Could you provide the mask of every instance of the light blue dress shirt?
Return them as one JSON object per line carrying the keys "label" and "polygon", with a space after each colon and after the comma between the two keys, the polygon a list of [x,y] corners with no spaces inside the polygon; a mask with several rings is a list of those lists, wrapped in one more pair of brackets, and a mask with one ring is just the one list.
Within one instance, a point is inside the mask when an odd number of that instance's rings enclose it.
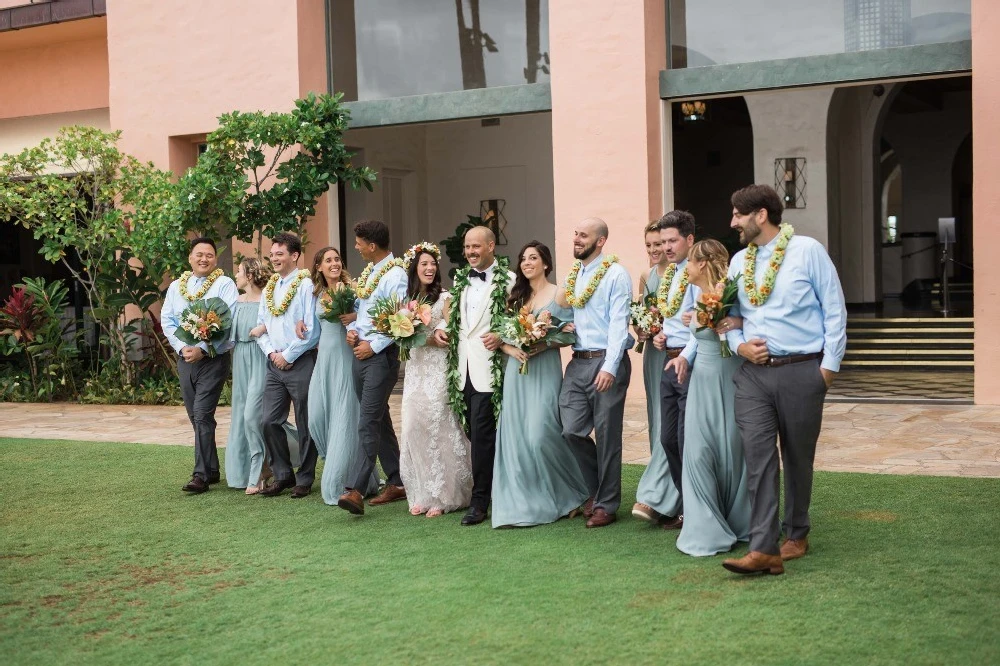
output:
{"label": "light blue dress shirt", "polygon": [[[310,278],[305,278],[301,282],[288,308],[281,316],[275,317],[267,307],[266,297],[262,295],[258,311],[257,323],[265,326],[268,331],[257,339],[258,345],[267,357],[273,352],[280,352],[288,363],[293,363],[305,352],[316,347],[320,336],[320,329],[316,312],[316,300],[313,293],[313,284]],[[281,304],[299,269],[293,271],[287,276],[278,280],[273,293],[273,303]],[[300,339],[296,334],[296,324],[302,320],[307,326],[306,339]]]}
{"label": "light blue dress shirt", "polygon": [[[628,331],[632,293],[631,279],[626,270],[621,264],[615,263],[609,269],[592,296],[582,308],[573,308],[577,340],[573,347],[577,351],[587,351],[606,350],[606,355],[602,370],[616,376],[623,353],[635,343]],[[575,295],[579,297],[586,289],[604,259],[602,253],[580,270],[576,284]]]}
{"label": "light blue dress shirt", "polygon": [[[665,347],[672,348],[683,348],[681,355],[691,364],[696,354],[697,346],[696,342],[692,344],[693,338],[689,327],[684,325],[681,320],[683,314],[695,308],[700,289],[693,284],[689,284],[680,307],[673,317],[663,319],[662,329],[667,338]],[[686,259],[678,264],[667,299],[675,292],[681,278],[681,273],[687,266],[688,260]]]}
{"label": "light blue dress shirt", "polygon": [[[772,357],[823,352],[821,367],[834,372],[838,372],[846,349],[846,310],[844,296],[836,269],[822,244],[812,238],[795,235],[790,240],[783,263],[778,271],[773,292],[762,306],[751,305],[743,286],[738,290],[738,302],[731,311],[731,315],[743,317],[743,329],[727,332],[730,348],[735,351],[745,341],[756,338],[763,338]],[[755,275],[759,287],[777,243],[778,237],[758,249],[755,265]],[[733,256],[728,275],[733,278],[743,272],[746,249]]]}
{"label": "light blue dress shirt", "polygon": [[[187,344],[175,336],[179,325],[180,316],[191,303],[187,301],[180,295],[179,279],[172,282],[168,289],[161,312],[161,325],[168,342],[178,355]],[[218,297],[226,303],[231,312],[235,313],[235,305],[239,296],[239,292],[233,280],[223,274],[212,285],[201,300]],[[191,275],[186,286],[189,294],[197,292],[208,278]],[[228,339],[213,344],[217,353],[224,353],[230,350],[235,343]],[[204,341],[196,346],[207,352],[209,347]]]}
{"label": "light blue dress shirt", "polygon": [[[402,267],[396,266],[388,271],[379,282],[373,293],[366,299],[359,298],[356,302],[357,319],[347,329],[357,331],[360,340],[368,341],[373,351],[377,355],[394,342],[391,338],[378,333],[373,329],[371,316],[369,311],[378,299],[394,296],[405,300],[408,288],[408,279],[406,271]],[[370,276],[374,277],[387,262],[395,261],[394,256],[390,253],[373,267]]]}

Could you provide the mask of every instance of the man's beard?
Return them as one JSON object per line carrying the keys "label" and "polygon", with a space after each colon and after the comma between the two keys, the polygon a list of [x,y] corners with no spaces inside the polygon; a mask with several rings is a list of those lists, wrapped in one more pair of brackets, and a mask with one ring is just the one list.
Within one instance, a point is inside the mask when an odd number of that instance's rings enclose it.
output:
{"label": "man's beard", "polygon": [[747,245],[755,240],[759,235],[761,231],[760,227],[754,221],[748,221],[746,226],[740,231],[740,239],[743,244]]}
{"label": "man's beard", "polygon": [[578,260],[584,259],[592,255],[595,250],[597,246],[596,240],[595,242],[579,251],[574,248],[574,258]]}

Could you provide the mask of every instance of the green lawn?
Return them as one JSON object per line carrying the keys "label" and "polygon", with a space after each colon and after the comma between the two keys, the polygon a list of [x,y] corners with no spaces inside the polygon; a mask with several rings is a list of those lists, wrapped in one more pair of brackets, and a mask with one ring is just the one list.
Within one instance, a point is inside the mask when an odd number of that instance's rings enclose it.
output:
{"label": "green lawn", "polygon": [[[461,528],[458,514],[432,519],[410,517],[403,503],[372,509],[360,519],[323,504],[318,492],[305,499],[248,497],[220,486],[199,497],[179,492],[191,468],[192,449],[144,445],[0,439],[2,530],[0,582],[0,653],[8,664],[284,663],[386,664],[781,663],[1000,663],[1000,480],[817,473],[811,555],[787,565],[785,576],[745,579],[726,573],[719,558],[691,559],[672,547],[675,536],[632,520],[623,507],[618,525],[587,531],[580,519],[524,530]],[[628,507],[642,468],[628,466],[624,482]]]}

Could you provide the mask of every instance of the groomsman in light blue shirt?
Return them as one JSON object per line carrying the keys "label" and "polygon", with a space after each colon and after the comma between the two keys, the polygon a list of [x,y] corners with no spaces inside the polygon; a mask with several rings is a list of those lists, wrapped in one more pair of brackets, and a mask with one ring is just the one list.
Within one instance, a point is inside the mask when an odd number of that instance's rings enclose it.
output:
{"label": "groomsman in light blue shirt", "polygon": [[[846,310],[841,286],[835,267],[823,246],[814,239],[792,234],[792,228],[781,224],[783,203],[775,190],[768,185],[751,185],[732,194],[733,215],[731,224],[748,248],[736,254],[731,261],[729,277],[754,275],[754,285],[749,289],[741,277],[737,303],[730,314],[743,317],[743,329],[727,332],[730,347],[746,360],[734,377],[736,421],[741,433],[747,469],[751,509],[750,552],[743,558],[726,560],[722,566],[739,574],[784,573],[783,562],[801,557],[808,552],[809,517],[815,449],[820,430],[825,396],[844,356],[846,345]],[[784,472],[785,510],[780,529],[778,517],[779,448]],[[779,548],[778,540],[782,530],[786,538]],[[775,273],[772,258],[779,264]]]}
{"label": "groomsman in light blue shirt", "polygon": [[214,344],[216,353],[214,357],[208,355],[208,343],[202,342],[196,345],[187,345],[176,336],[181,314],[193,302],[217,297],[222,299],[232,311],[238,298],[239,293],[233,280],[216,272],[218,266],[216,245],[212,239],[201,237],[192,240],[189,258],[191,269],[169,285],[161,312],[161,322],[165,337],[178,356],[178,371],[183,401],[194,430],[195,448],[195,464],[191,480],[181,488],[186,492],[199,493],[207,491],[210,485],[220,481],[219,463],[215,439],[216,427],[215,413],[224,383],[229,374],[229,351],[234,343],[227,339]]}
{"label": "groomsman in light blue shirt", "polygon": [[[576,279],[574,299],[584,298],[589,286],[595,286],[592,295],[585,303],[572,302],[577,340],[573,347],[572,359],[566,369],[559,399],[564,438],[574,452],[591,495],[584,508],[588,528],[602,527],[614,523],[621,498],[622,431],[625,399],[631,375],[630,361],[626,352],[634,342],[628,332],[632,294],[631,279],[625,268],[616,262],[609,265],[602,279],[597,280],[607,257],[602,252],[609,233],[607,223],[597,218],[590,218],[580,223],[574,232],[573,253],[580,266]],[[595,433],[596,441],[589,436]]]}
{"label": "groomsman in light blue shirt", "polygon": [[[272,238],[270,258],[278,279],[270,295],[266,286],[259,305],[258,324],[263,324],[267,331],[258,338],[258,345],[268,358],[262,410],[262,427],[270,465],[275,481],[260,492],[263,497],[275,496],[291,486],[293,499],[309,495],[314,479],[318,453],[308,431],[308,389],[315,362],[320,329],[316,315],[312,281],[308,278],[299,279],[297,263],[302,251],[301,239],[290,233],[279,233]],[[296,426],[299,439],[299,461],[292,461],[284,427],[291,405],[294,409]],[[305,340],[296,335],[296,324],[301,321],[306,325]],[[286,309],[281,311],[286,298],[294,290]]]}

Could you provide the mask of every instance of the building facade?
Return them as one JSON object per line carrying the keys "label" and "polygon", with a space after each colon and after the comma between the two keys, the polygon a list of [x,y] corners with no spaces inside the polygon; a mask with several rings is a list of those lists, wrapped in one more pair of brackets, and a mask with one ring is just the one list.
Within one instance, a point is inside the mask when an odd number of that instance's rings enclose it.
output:
{"label": "building facade", "polygon": [[[720,0],[166,0],[0,0],[0,153],[18,150],[71,123],[123,130],[122,149],[178,173],[196,163],[198,147],[220,114],[234,109],[283,111],[308,91],[343,91],[354,120],[345,140],[380,177],[374,193],[332,190],[306,227],[312,245],[351,245],[350,223],[362,217],[381,217],[391,225],[397,251],[418,240],[440,241],[469,215],[495,214],[505,255],[535,237],[553,247],[559,276],[569,267],[573,226],[587,216],[603,217],[613,229],[609,243],[636,279],[646,268],[642,227],[674,206],[693,211],[700,233],[731,243],[729,193],[750,182],[772,183],[786,196],[788,222],[826,245],[837,264],[852,313],[882,320],[939,318],[943,271],[947,271],[957,321],[968,321],[971,352],[939,350],[933,341],[901,357],[975,371],[975,402],[1000,405],[1000,354],[989,340],[1000,268],[988,259],[1000,209],[1000,190],[984,178],[1000,160],[1000,127],[989,117],[1000,102],[1000,50],[986,36],[1000,29],[1000,5],[990,0],[805,0],[796,3]],[[0,258],[2,280],[53,270],[31,251],[29,236]],[[938,237],[939,218],[955,218],[954,240],[944,264]],[[860,363],[897,363],[874,346],[856,353]]]}

